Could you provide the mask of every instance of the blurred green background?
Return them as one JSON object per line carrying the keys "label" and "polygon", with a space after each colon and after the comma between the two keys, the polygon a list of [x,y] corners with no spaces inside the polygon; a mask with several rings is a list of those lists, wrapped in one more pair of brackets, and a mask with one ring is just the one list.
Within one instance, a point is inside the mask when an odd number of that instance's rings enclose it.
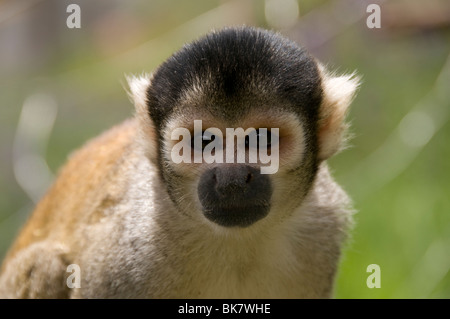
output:
{"label": "blurred green background", "polygon": [[[330,163],[335,176],[352,197],[357,211],[355,227],[343,255],[335,291],[335,298],[450,298],[450,27],[450,2],[446,0],[371,1],[219,0],[182,1],[178,0],[96,0],[44,0],[28,1],[0,0],[0,261],[30,212],[70,153],[89,139],[134,114],[124,88],[126,74],[150,72],[175,50],[213,28],[245,24],[275,29],[303,45],[316,57],[338,73],[357,72],[364,80],[349,114],[353,136],[351,147],[333,158]],[[70,29],[66,27],[67,7],[72,2],[81,7],[81,29]],[[371,3],[379,4],[381,9],[381,29],[367,28],[367,6]],[[381,271],[381,288],[368,288],[366,284],[369,264],[379,264]]]}

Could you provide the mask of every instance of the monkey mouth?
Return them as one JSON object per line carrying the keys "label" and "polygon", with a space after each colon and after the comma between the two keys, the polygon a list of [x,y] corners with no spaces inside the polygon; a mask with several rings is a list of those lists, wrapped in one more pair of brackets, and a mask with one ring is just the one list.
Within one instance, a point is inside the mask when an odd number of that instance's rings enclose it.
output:
{"label": "monkey mouth", "polygon": [[215,223],[225,227],[247,227],[253,224],[267,215],[270,209],[269,205],[253,205],[251,206],[236,206],[226,207],[222,206],[208,207],[203,207],[203,213],[207,219]]}

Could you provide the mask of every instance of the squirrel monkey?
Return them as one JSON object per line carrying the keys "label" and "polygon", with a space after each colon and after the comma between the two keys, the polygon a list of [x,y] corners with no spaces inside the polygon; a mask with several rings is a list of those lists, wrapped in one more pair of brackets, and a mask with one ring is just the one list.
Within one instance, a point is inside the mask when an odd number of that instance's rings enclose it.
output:
{"label": "squirrel monkey", "polygon": [[[358,86],[355,76],[333,76],[302,47],[274,32],[248,27],[235,27],[212,32],[179,50],[158,67],[153,74],[129,78],[130,93],[136,109],[135,116],[92,140],[71,156],[51,188],[38,205],[5,258],[0,273],[0,297],[23,298],[327,298],[332,296],[333,284],[342,245],[352,221],[351,203],[347,194],[332,180],[325,161],[342,147],[346,131],[345,114]],[[73,264],[79,265],[80,288],[69,288],[67,267]]]}

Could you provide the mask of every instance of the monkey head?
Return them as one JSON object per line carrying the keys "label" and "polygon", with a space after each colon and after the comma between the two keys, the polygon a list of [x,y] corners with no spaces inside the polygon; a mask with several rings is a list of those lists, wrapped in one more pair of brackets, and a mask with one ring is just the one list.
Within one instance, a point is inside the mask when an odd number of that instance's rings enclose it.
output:
{"label": "monkey head", "polygon": [[266,227],[287,220],[302,203],[314,182],[320,164],[341,148],[346,128],[344,117],[358,84],[353,76],[333,76],[302,47],[276,33],[260,29],[243,27],[225,29],[211,33],[184,47],[169,58],[151,75],[131,79],[130,86],[149,159],[159,167],[160,176],[167,186],[167,191],[178,212],[197,222],[209,224],[216,228],[239,230]]}

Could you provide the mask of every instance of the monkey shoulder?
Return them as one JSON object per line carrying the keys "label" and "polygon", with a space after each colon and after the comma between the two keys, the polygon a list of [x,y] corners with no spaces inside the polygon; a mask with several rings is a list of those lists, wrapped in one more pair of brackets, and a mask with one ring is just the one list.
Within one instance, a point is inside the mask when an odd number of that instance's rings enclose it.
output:
{"label": "monkey shoulder", "polygon": [[136,120],[129,119],[103,133],[97,137],[89,141],[82,147],[70,155],[68,161],[60,170],[54,183],[38,204],[20,233],[15,243],[5,259],[5,264],[19,252],[33,243],[49,240],[56,243],[64,243],[69,245],[85,226],[99,221],[107,210],[117,204],[123,195],[126,185],[114,181],[126,179],[126,163],[132,163],[133,151],[133,145],[138,130]]}

